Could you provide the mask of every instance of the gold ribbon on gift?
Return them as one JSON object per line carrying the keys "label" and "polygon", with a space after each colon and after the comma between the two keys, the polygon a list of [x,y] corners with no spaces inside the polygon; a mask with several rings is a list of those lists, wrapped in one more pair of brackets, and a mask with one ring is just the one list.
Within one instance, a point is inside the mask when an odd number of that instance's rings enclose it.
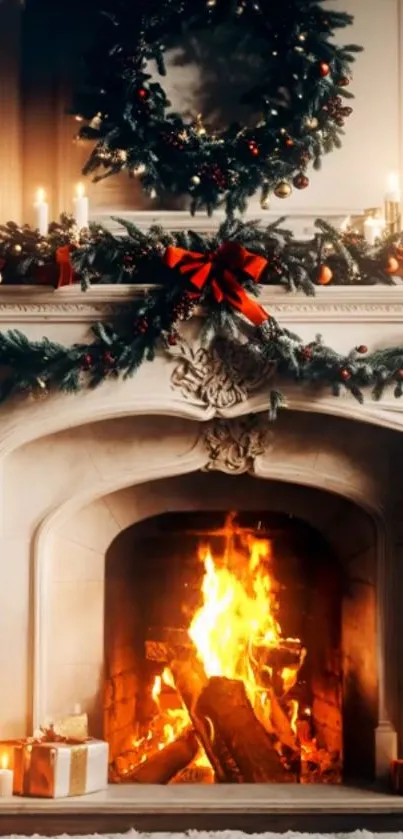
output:
{"label": "gold ribbon on gift", "polygon": [[88,752],[88,747],[84,745],[82,746],[71,746],[71,753],[70,774],[69,787],[69,796],[77,796],[84,795],[86,791]]}

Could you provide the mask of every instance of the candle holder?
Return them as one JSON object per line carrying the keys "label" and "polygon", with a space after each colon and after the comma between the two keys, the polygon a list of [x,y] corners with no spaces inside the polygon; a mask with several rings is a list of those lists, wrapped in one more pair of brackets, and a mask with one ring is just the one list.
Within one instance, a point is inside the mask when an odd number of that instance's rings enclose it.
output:
{"label": "candle holder", "polygon": [[400,202],[387,200],[385,202],[385,216],[386,228],[388,235],[393,235],[397,234],[401,232],[401,213]]}

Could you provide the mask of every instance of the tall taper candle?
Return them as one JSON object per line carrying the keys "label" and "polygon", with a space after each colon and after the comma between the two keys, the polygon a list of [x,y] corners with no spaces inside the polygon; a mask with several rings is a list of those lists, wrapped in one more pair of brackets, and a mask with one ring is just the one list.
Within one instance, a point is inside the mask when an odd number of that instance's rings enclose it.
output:
{"label": "tall taper candle", "polygon": [[41,188],[37,190],[35,204],[34,204],[36,219],[35,225],[41,236],[47,236],[49,224],[49,206],[46,200],[46,195],[44,189]]}
{"label": "tall taper candle", "polygon": [[89,200],[85,193],[85,189],[83,184],[79,183],[76,188],[76,195],[73,202],[73,214],[79,231],[88,227],[89,219]]}

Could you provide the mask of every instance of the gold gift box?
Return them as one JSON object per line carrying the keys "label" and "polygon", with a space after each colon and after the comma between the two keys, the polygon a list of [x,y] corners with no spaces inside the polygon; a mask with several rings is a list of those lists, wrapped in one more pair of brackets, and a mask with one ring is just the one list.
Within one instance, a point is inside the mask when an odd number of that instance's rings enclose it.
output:
{"label": "gold gift box", "polygon": [[33,744],[31,748],[28,782],[26,794],[33,797],[57,798],[78,796],[99,791],[107,788],[109,748],[107,742],[90,739],[86,743],[46,742]]}

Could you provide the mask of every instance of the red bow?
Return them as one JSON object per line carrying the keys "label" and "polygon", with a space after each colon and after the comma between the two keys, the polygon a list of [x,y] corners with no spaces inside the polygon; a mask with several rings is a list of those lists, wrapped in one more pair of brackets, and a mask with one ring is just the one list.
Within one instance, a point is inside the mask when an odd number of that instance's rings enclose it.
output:
{"label": "red bow", "polygon": [[189,275],[190,282],[199,290],[195,293],[198,298],[209,280],[214,297],[218,303],[225,301],[239,311],[251,322],[256,325],[260,325],[269,318],[269,314],[254,300],[248,296],[236,275],[243,272],[257,283],[267,263],[267,259],[248,251],[239,244],[229,242],[222,245],[217,251],[205,254],[185,250],[181,248],[169,246],[166,250],[164,256],[164,263],[171,268],[178,268],[182,275]]}
{"label": "red bow", "polygon": [[59,276],[57,286],[59,288],[72,285],[74,280],[74,273],[70,257],[70,246],[68,245],[58,247],[56,254],[56,260],[59,266]]}

